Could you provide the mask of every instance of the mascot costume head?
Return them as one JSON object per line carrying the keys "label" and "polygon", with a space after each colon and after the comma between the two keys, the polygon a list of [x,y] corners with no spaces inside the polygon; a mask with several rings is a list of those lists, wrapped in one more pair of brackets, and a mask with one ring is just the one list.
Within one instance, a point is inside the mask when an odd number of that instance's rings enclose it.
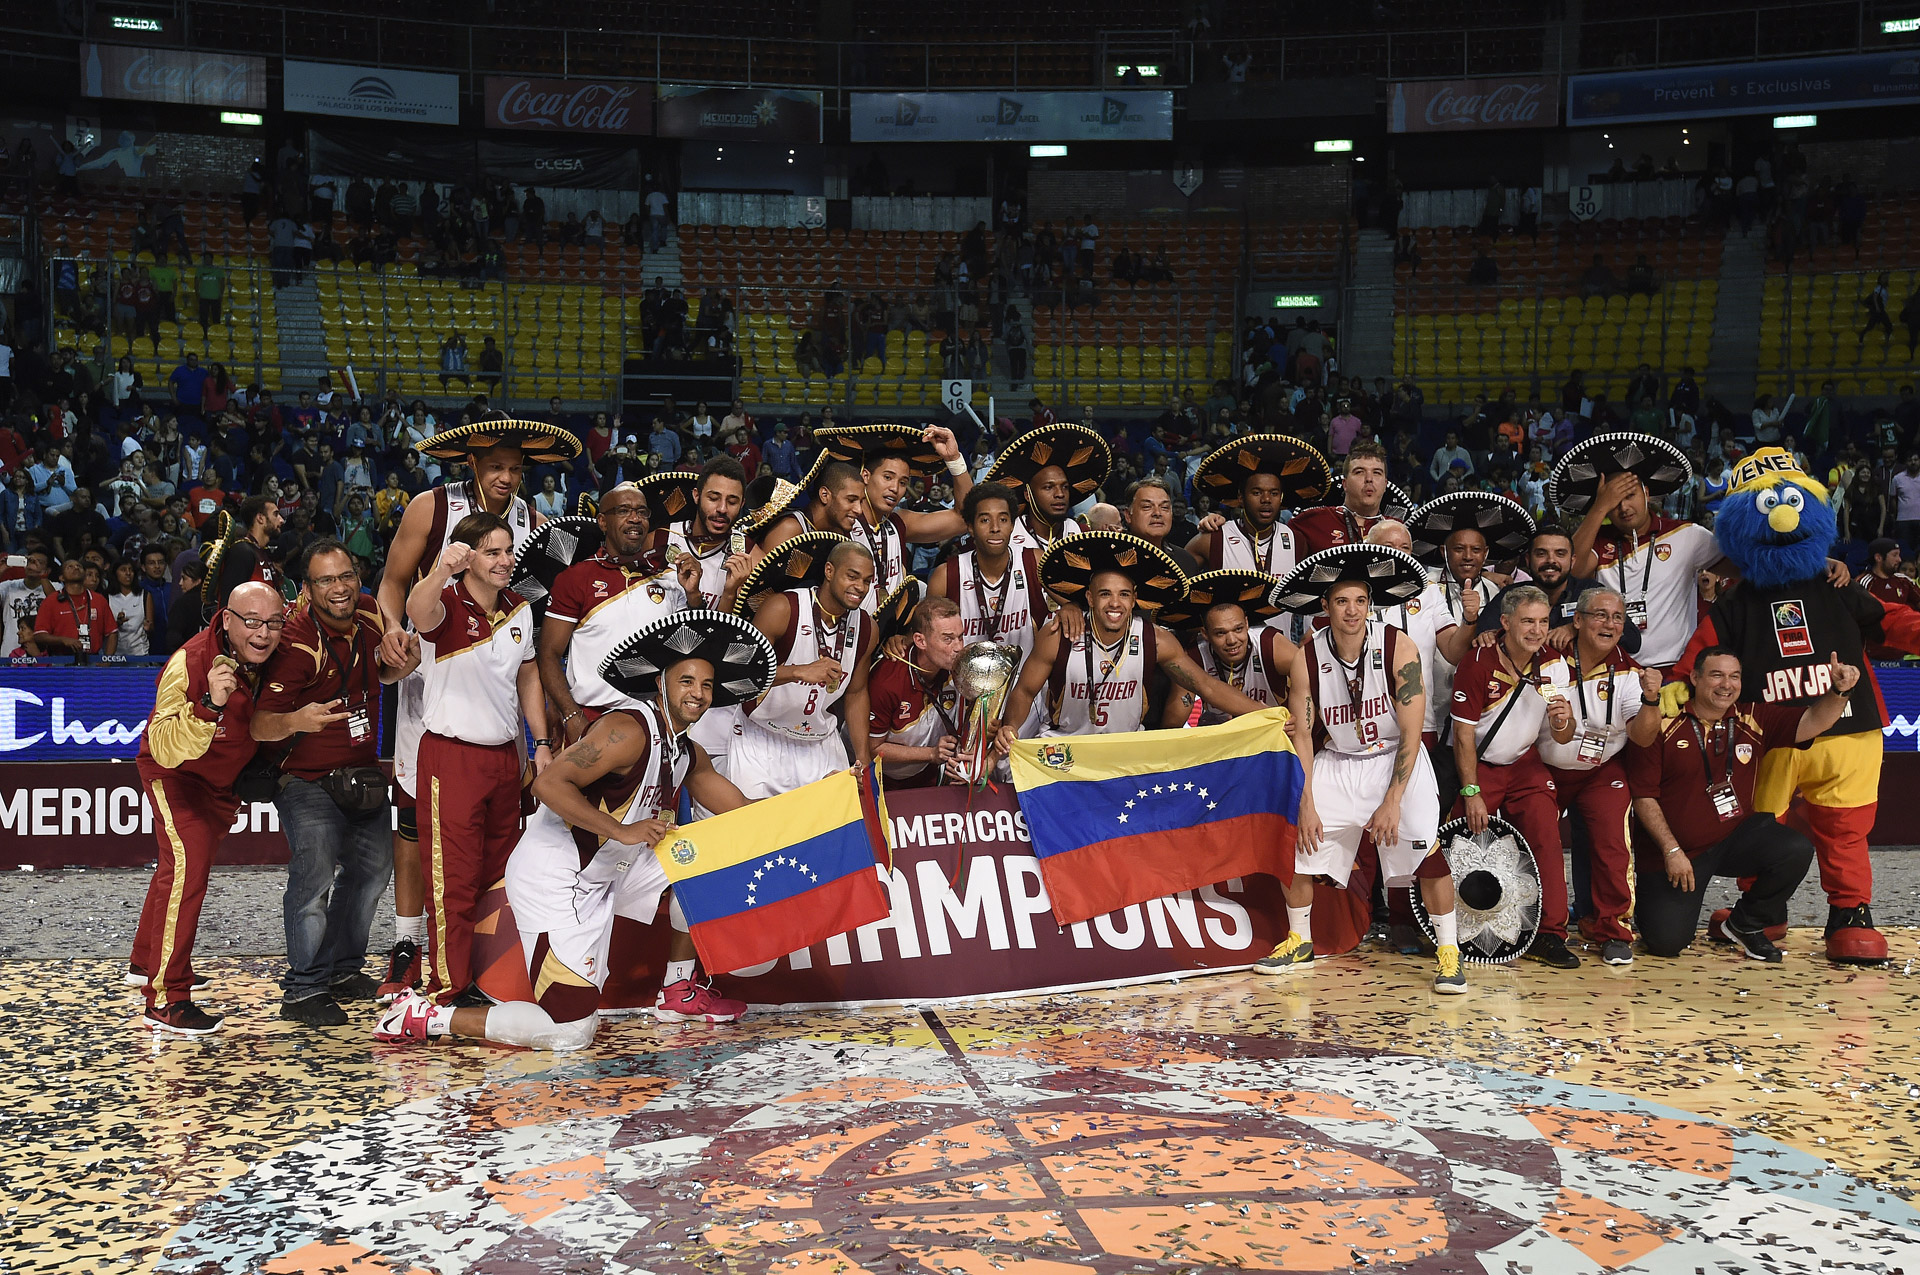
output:
{"label": "mascot costume head", "polygon": [[1736,464],[1714,530],[1720,549],[1739,570],[1742,579],[1715,602],[1701,628],[1741,655],[1745,698],[1810,705],[1826,686],[1813,667],[1834,656],[1863,670],[1846,718],[1799,749],[1776,750],[1762,763],[1754,793],[1755,809],[1771,812],[1814,842],[1829,907],[1825,938],[1828,958],[1853,964],[1884,961],[1888,948],[1871,915],[1872,876],[1866,841],[1878,802],[1884,719],[1863,651],[1869,641],[1908,648],[1920,620],[1909,608],[1889,608],[1857,586],[1841,590],[1826,578],[1827,558],[1838,532],[1827,489],[1804,472],[1791,452],[1767,446]]}
{"label": "mascot costume head", "polygon": [[1828,554],[1838,532],[1826,487],[1802,472],[1791,454],[1779,448],[1763,448],[1740,461],[1733,472],[1730,492],[1715,519],[1715,536],[1724,554],[1739,568],[1742,578],[1764,588],[1824,576]]}

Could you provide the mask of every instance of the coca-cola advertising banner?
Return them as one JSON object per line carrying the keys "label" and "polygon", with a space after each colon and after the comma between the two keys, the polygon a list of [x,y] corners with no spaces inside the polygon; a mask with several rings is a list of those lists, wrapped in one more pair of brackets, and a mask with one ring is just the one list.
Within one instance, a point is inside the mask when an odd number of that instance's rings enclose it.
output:
{"label": "coca-cola advertising banner", "polygon": [[1552,76],[1508,76],[1501,77],[1394,82],[1389,99],[1389,132],[1398,133],[1464,132],[1485,130],[1554,127],[1559,121],[1559,79]]}
{"label": "coca-cola advertising banner", "polygon": [[652,86],[618,82],[491,76],[485,78],[485,123],[488,128],[607,135],[641,136],[652,133]]}
{"label": "coca-cola advertising banner", "polygon": [[260,110],[266,106],[266,65],[264,57],[83,43],[80,58],[82,96]]}

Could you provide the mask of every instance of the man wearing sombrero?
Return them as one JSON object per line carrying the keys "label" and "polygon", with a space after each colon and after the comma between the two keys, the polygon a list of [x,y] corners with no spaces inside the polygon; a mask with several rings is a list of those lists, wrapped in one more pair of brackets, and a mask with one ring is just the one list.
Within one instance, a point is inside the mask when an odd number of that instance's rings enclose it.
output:
{"label": "man wearing sombrero", "polygon": [[[1287,706],[1295,718],[1307,719],[1305,665],[1300,663],[1300,649],[1267,621],[1281,613],[1270,597],[1279,580],[1263,572],[1223,568],[1194,577],[1185,598],[1161,609],[1158,619],[1185,642],[1202,670],[1265,706]],[[1167,727],[1217,724],[1229,716],[1204,707],[1195,719],[1196,696],[1185,692],[1168,698],[1161,725]]]}
{"label": "man wearing sombrero", "polygon": [[1297,561],[1295,532],[1278,519],[1285,509],[1304,509],[1318,504],[1332,487],[1331,471],[1324,457],[1303,441],[1280,434],[1259,433],[1243,436],[1210,453],[1195,470],[1192,479],[1194,493],[1211,497],[1215,506],[1233,515],[1217,529],[1200,531],[1187,548],[1208,570],[1233,569],[1259,571],[1278,577],[1290,573]]}
{"label": "man wearing sombrero", "polygon": [[[770,686],[776,662],[771,645],[743,619],[713,611],[695,610],[659,618],[613,650],[597,673],[624,696],[624,706],[598,719],[578,746],[565,750],[533,784],[539,805],[508,859],[504,881],[534,999],[477,1007],[438,1006],[410,990],[392,1005],[373,1032],[377,1039],[398,1042],[453,1036],[537,1049],[572,1050],[589,1045],[598,1026],[600,997],[613,967],[612,937],[617,916],[651,924],[669,881],[651,847],[671,835],[682,789],[710,811],[726,811],[746,803],[738,789],[716,772],[689,732],[711,706],[737,704]],[[661,1021],[734,1022],[747,1007],[717,995],[709,980],[698,979],[694,946],[676,902],[666,977],[653,1011]]]}
{"label": "man wearing sombrero", "polygon": [[[959,508],[974,483],[952,432],[942,426],[924,428],[884,423],[823,428],[814,435],[826,455],[859,468],[866,491],[850,533],[874,554],[876,575],[872,597],[881,598],[891,595],[909,572],[908,545],[940,544],[964,534],[967,529]],[[952,479],[954,508],[930,512],[899,510],[912,476],[930,480],[943,468]]]}
{"label": "man wearing sombrero", "polygon": [[985,480],[1002,483],[1020,493],[1026,507],[1017,520],[1009,546],[1016,553],[1029,548],[1042,553],[1064,537],[1082,530],[1068,514],[1074,505],[1096,493],[1111,471],[1111,451],[1105,439],[1087,426],[1062,422],[1051,422],[1031,430],[1008,443],[986,474]]}
{"label": "man wearing sombrero", "polygon": [[[1176,637],[1152,617],[1185,595],[1188,582],[1165,552],[1132,535],[1108,532],[1082,532],[1058,542],[1041,560],[1042,583],[1048,590],[1084,608],[1088,622],[1079,637],[1069,641],[1056,626],[1042,630],[1009,695],[1002,721],[1012,724],[1024,723],[1037,696],[1045,695],[1048,715],[1043,735],[1119,734],[1145,728],[1150,677],[1156,668],[1175,684],[1232,717],[1261,710],[1267,706],[1204,672],[1184,653]],[[1001,748],[1010,748],[1013,726],[1003,726]]]}
{"label": "man wearing sombrero", "polygon": [[1361,544],[1324,550],[1303,560],[1274,592],[1277,605],[1298,615],[1321,611],[1329,626],[1311,633],[1302,650],[1314,733],[1322,738],[1317,749],[1299,749],[1309,778],[1299,811],[1295,877],[1286,888],[1289,934],[1255,969],[1262,974],[1281,974],[1313,961],[1313,878],[1325,875],[1336,887],[1351,888],[1363,838],[1372,839],[1387,886],[1419,884],[1436,935],[1438,970],[1432,988],[1443,995],[1465,992],[1466,984],[1459,950],[1451,873],[1437,843],[1440,809],[1432,768],[1420,739],[1426,713],[1421,653],[1402,631],[1371,617],[1372,608],[1416,598],[1426,586],[1426,569],[1409,554],[1382,545]]}
{"label": "man wearing sombrero", "polygon": [[1698,524],[1667,518],[1657,512],[1659,500],[1691,482],[1691,468],[1684,453],[1668,441],[1649,435],[1611,432],[1573,446],[1556,465],[1549,485],[1550,499],[1569,517],[1582,519],[1573,532],[1573,575],[1596,578],[1625,597],[1627,618],[1643,633],[1637,659],[1644,666],[1666,670],[1679,659],[1696,627],[1699,571],[1720,569],[1725,559],[1710,530]]}
{"label": "man wearing sombrero", "polygon": [[[408,504],[390,546],[377,597],[387,630],[382,646],[382,661],[394,666],[406,663],[405,607],[408,592],[443,554],[457,525],[470,513],[490,513],[505,519],[512,533],[514,551],[519,554],[543,519],[519,493],[525,466],[570,460],[580,452],[580,442],[560,425],[490,414],[480,420],[443,431],[422,442],[420,451],[436,459],[467,462],[471,472],[467,479],[438,486]],[[425,891],[420,872],[414,797],[424,681],[418,672],[401,681],[395,718],[394,781],[399,822],[395,837],[395,902],[398,937],[380,995],[388,1000],[418,979],[419,949],[425,938]]]}

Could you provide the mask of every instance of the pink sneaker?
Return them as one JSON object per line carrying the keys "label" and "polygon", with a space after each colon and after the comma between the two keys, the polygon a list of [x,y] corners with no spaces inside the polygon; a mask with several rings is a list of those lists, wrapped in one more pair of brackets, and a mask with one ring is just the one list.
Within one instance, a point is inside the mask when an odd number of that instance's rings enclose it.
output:
{"label": "pink sneaker", "polygon": [[373,1032],[375,1039],[389,1042],[426,1041],[430,1039],[428,1028],[435,1007],[432,1002],[409,990],[396,998],[379,1020]]}
{"label": "pink sneaker", "polygon": [[744,1002],[723,998],[714,991],[711,980],[701,981],[688,979],[664,987],[653,1011],[656,1018],[664,1022],[703,1021],[712,1023],[735,1022],[744,1015],[748,1007]]}

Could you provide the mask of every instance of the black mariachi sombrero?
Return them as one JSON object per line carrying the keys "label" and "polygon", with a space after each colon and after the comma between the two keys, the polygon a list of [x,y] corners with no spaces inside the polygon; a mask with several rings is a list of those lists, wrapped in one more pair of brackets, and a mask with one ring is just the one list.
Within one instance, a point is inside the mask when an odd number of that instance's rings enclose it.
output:
{"label": "black mariachi sombrero", "polygon": [[1535,521],[1515,500],[1492,493],[1462,491],[1440,496],[1416,509],[1406,518],[1414,556],[1432,566],[1440,561],[1446,539],[1455,531],[1472,528],[1481,532],[1488,545],[1490,562],[1510,561],[1526,549],[1536,529]]}
{"label": "black mariachi sombrero", "polygon": [[1191,476],[1195,492],[1210,496],[1217,507],[1237,508],[1241,503],[1244,484],[1250,476],[1260,473],[1274,474],[1281,480],[1284,508],[1303,508],[1321,504],[1332,485],[1332,470],[1323,455],[1305,442],[1289,436],[1271,433],[1258,433],[1242,436],[1208,454]]}
{"label": "black mariachi sombrero", "polygon": [[596,518],[579,515],[570,515],[548,520],[533,532],[517,556],[509,587],[530,603],[537,625],[543,620],[550,592],[558,578],[568,567],[592,558],[604,545],[604,534]]}
{"label": "black mariachi sombrero", "polygon": [[1083,425],[1061,422],[1028,432],[1009,442],[989,469],[985,480],[1005,483],[1021,491],[1042,469],[1058,465],[1064,472],[1075,503],[1090,495],[1106,481],[1111,469],[1111,453],[1108,443],[1095,431]]}
{"label": "black mariachi sombrero", "polygon": [[742,582],[735,606],[736,614],[748,614],[750,597],[771,590],[782,591],[814,587],[822,583],[828,558],[837,545],[848,542],[849,538],[831,531],[808,531],[788,539],[762,557]]}
{"label": "black mariachi sombrero", "polygon": [[1256,627],[1280,613],[1280,608],[1271,601],[1271,594],[1280,581],[1268,573],[1242,569],[1217,569],[1192,577],[1185,598],[1163,607],[1155,618],[1160,623],[1177,632],[1198,631],[1211,607],[1227,603],[1238,603],[1245,612],[1251,625]]}
{"label": "black mariachi sombrero", "polygon": [[910,573],[878,604],[874,617],[877,631],[873,655],[877,659],[885,642],[895,635],[906,633],[909,629],[914,610],[925,595],[925,584]]}
{"label": "black mariachi sombrero", "polygon": [[872,459],[883,457],[902,459],[915,473],[928,474],[944,472],[945,464],[933,444],[924,438],[925,429],[896,422],[826,427],[816,431],[814,437],[828,458],[862,468]]}
{"label": "black mariachi sombrero", "polygon": [[1548,485],[1549,502],[1567,515],[1583,515],[1607,477],[1622,471],[1633,472],[1643,480],[1651,498],[1661,498],[1692,482],[1693,473],[1686,454],[1672,442],[1651,435],[1625,432],[1599,435],[1571,447],[1553,469]]}
{"label": "black mariachi sombrero", "polygon": [[1333,547],[1303,559],[1272,591],[1271,602],[1281,610],[1296,614],[1311,614],[1320,610],[1325,597],[1335,585],[1344,581],[1359,581],[1369,584],[1371,605],[1377,607],[1401,604],[1416,598],[1429,582],[1426,568],[1409,553],[1388,546],[1366,543]]}
{"label": "black mariachi sombrero", "polygon": [[695,608],[663,616],[642,627],[613,650],[602,665],[601,675],[615,690],[634,698],[657,692],[661,673],[688,658],[705,659],[714,669],[712,707],[719,708],[739,704],[760,695],[772,685],[779,664],[772,643],[747,620],[719,611]]}
{"label": "black mariachi sombrero", "polygon": [[481,420],[442,431],[425,440],[418,449],[422,454],[445,460],[466,460],[472,453],[485,451],[500,445],[518,445],[529,463],[540,464],[564,462],[575,458],[582,451],[579,439],[564,427],[545,422],[513,418],[500,414],[491,414]]}
{"label": "black mariachi sombrero", "polygon": [[1189,581],[1170,554],[1142,538],[1123,532],[1088,531],[1064,537],[1047,550],[1039,563],[1042,585],[1050,592],[1085,609],[1085,595],[1094,576],[1108,572],[1123,574],[1135,585],[1137,606],[1151,617],[1186,596]]}
{"label": "black mariachi sombrero", "polygon": [[655,473],[634,481],[634,485],[641,490],[647,501],[651,525],[655,530],[689,518],[698,500],[696,495],[700,474],[692,471],[670,470]]}
{"label": "black mariachi sombrero", "polygon": [[1393,482],[1387,481],[1382,499],[1380,513],[1382,517],[1405,521],[1414,507],[1414,503],[1406,491]]}

